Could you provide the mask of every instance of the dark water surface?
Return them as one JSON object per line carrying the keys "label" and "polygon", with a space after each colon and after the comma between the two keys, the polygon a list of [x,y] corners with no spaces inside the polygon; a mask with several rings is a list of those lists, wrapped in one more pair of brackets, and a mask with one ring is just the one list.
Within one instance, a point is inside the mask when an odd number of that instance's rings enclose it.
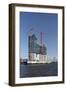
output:
{"label": "dark water surface", "polygon": [[45,64],[25,64],[27,65],[23,64],[20,64],[20,78],[23,77],[33,77],[46,76],[57,76],[58,72],[58,67],[57,62],[51,62],[53,63]]}

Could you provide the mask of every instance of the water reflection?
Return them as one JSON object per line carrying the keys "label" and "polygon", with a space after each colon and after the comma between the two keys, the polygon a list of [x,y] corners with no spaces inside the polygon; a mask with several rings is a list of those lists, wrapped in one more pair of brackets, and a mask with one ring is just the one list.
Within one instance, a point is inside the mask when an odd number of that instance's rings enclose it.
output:
{"label": "water reflection", "polygon": [[20,64],[20,77],[33,77],[46,76],[56,76],[58,73],[58,67],[57,62],[52,62],[54,63],[46,64],[25,64],[27,65],[23,64]]}

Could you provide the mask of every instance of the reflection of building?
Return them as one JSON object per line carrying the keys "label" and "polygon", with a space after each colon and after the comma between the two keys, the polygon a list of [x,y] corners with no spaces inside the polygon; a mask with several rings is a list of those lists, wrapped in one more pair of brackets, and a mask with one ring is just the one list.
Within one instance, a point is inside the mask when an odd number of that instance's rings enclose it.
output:
{"label": "reflection of building", "polygon": [[45,45],[44,44],[42,45],[41,43],[41,46],[38,42],[38,40],[35,35],[36,34],[31,34],[33,35],[29,35],[28,39],[29,51],[29,61],[27,62],[32,63],[46,63],[47,61],[47,49]]}

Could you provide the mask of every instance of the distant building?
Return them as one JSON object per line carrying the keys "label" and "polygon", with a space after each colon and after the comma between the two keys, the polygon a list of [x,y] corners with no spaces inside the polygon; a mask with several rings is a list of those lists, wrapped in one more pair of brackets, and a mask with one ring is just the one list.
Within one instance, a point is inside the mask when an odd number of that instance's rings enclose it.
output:
{"label": "distant building", "polygon": [[36,38],[35,34],[30,35],[28,36],[28,40],[29,52],[29,58],[28,63],[46,63],[47,61],[47,49],[45,45],[43,44],[44,45],[40,45],[38,42],[37,36]]}

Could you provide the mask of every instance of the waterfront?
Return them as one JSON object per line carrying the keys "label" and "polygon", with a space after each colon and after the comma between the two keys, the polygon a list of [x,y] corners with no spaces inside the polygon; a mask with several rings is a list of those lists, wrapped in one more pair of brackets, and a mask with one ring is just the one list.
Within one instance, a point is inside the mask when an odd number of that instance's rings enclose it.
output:
{"label": "waterfront", "polygon": [[57,62],[51,62],[53,63],[40,64],[20,64],[20,78],[23,77],[34,77],[47,76],[57,76],[58,72],[58,67]]}

